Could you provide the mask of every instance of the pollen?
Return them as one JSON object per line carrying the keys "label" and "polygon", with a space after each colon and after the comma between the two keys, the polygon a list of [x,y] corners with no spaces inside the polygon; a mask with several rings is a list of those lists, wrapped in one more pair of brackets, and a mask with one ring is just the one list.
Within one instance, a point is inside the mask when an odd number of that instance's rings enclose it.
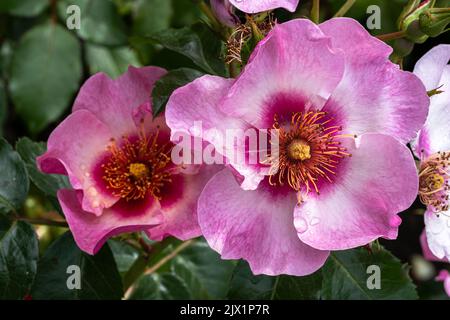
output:
{"label": "pollen", "polygon": [[311,148],[305,141],[301,140],[293,140],[289,145],[287,150],[288,154],[289,157],[294,160],[302,160],[300,161],[306,160],[311,158]]}
{"label": "pollen", "polygon": [[149,175],[149,171],[148,167],[144,164],[140,163],[131,163],[129,167],[129,171],[131,175],[138,179],[140,179],[144,178]]}
{"label": "pollen", "polygon": [[450,187],[449,183],[450,179],[450,151],[445,152],[439,152],[432,155],[423,161],[421,163],[419,174],[419,197],[422,203],[426,205],[436,213],[447,211],[449,208],[450,200],[449,202]]}
{"label": "pollen", "polygon": [[170,157],[171,145],[167,144],[161,144],[158,142],[159,130],[153,135],[147,135],[142,128],[138,136],[130,138],[124,135],[120,141],[112,139],[110,144],[107,148],[109,154],[104,162],[101,166],[103,174],[102,178],[106,185],[113,195],[124,199],[130,201],[142,199],[149,195],[153,196],[156,199],[161,199],[161,189],[167,184],[171,182]]}
{"label": "pollen", "polygon": [[[268,157],[267,161],[271,166],[269,174],[269,183],[274,186],[287,184],[296,191],[302,191],[303,195],[313,191],[320,195],[319,188],[322,181],[332,183],[336,174],[337,169],[342,159],[351,156],[347,149],[340,144],[339,138],[355,137],[352,135],[341,135],[342,127],[333,124],[334,118],[330,117],[326,112],[320,111],[293,112],[291,118],[284,122],[280,122],[276,114],[274,120],[273,129],[276,129],[278,134],[278,151]],[[299,199],[304,198],[299,194]]]}

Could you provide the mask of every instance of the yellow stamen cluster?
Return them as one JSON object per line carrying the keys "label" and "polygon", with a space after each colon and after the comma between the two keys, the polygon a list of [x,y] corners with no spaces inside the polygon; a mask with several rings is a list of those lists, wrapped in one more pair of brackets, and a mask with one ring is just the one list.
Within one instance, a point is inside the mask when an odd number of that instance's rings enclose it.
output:
{"label": "yellow stamen cluster", "polygon": [[286,182],[290,187],[296,191],[303,190],[306,194],[312,190],[319,194],[318,182],[321,178],[331,183],[333,181],[331,177],[335,175],[337,167],[341,159],[347,157],[351,156],[336,138],[346,136],[338,134],[343,128],[332,124],[334,119],[328,116],[326,112],[321,111],[293,112],[289,123],[280,123],[276,115],[274,119],[273,129],[278,130],[278,146],[279,150],[277,156],[272,156],[268,158],[271,167],[269,181],[271,185],[282,185]]}
{"label": "yellow stamen cluster", "polygon": [[432,155],[423,161],[422,161],[419,172],[420,183],[419,184],[419,195],[421,202],[428,206],[430,208],[436,213],[446,211],[449,209],[449,200],[450,188],[449,184],[450,178],[450,152],[439,152]]}

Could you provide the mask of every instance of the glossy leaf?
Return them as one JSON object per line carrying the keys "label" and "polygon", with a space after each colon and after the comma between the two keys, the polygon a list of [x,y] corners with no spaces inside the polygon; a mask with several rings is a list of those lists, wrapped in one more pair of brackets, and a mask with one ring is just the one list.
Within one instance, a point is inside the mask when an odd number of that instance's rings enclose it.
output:
{"label": "glossy leaf", "polygon": [[0,299],[22,299],[27,295],[32,282],[36,273],[37,263],[39,253],[37,236],[33,228],[28,223],[20,221],[10,221],[5,217],[0,214]]}
{"label": "glossy leaf", "polygon": [[0,181],[0,208],[8,211],[11,210],[18,209],[22,204],[28,194],[29,184],[28,176],[25,165],[19,155],[12,148],[7,141],[2,138],[0,140],[0,166],[1,170]]}
{"label": "glossy leaf", "polygon": [[193,61],[196,65],[206,72],[211,74],[224,75],[226,74],[225,64],[221,58],[222,56],[223,44],[207,26],[199,23],[189,28],[185,27],[180,29],[166,29],[160,32],[150,35],[149,38],[170,50],[174,51],[187,57]]}
{"label": "glossy leaf", "polygon": [[234,267],[234,262],[229,260],[222,260],[219,255],[215,252],[203,241],[199,241],[185,249],[172,260],[171,267],[172,272],[184,280],[190,292],[193,299],[221,299],[225,298],[228,290],[229,281],[230,281]]}
{"label": "glossy leaf", "polygon": [[110,247],[116,262],[119,273],[123,275],[127,272],[139,256],[139,251],[135,248],[125,243],[125,242],[112,239],[108,241]]}
{"label": "glossy leaf", "polygon": [[90,74],[92,75],[99,72],[104,72],[112,78],[116,78],[127,71],[128,67],[131,66],[140,67],[141,65],[134,51],[126,47],[111,48],[93,44],[86,44],[85,51],[86,49],[86,57]]}
{"label": "glossy leaf", "polygon": [[30,138],[25,137],[18,140],[16,144],[16,150],[20,155],[24,162],[31,180],[44,194],[51,196],[56,197],[56,192],[60,189],[71,187],[67,177],[63,175],[51,174],[45,174],[38,170],[36,163],[36,157],[43,154],[47,148],[44,142],[33,142]]}
{"label": "glossy leaf", "polygon": [[[76,245],[70,232],[66,232],[49,247],[39,262],[36,278],[31,293],[32,299],[91,299],[95,300],[106,299],[120,299],[123,294],[122,282],[113,256],[109,247],[106,243],[99,252],[93,256],[87,254],[81,251]],[[80,280],[81,288],[77,289],[72,286],[75,282],[74,277],[77,273],[71,268],[79,268],[81,277]]]}
{"label": "glossy leaf", "polygon": [[49,0],[0,0],[0,13],[7,13],[14,16],[27,17],[31,17],[36,16],[43,12],[49,4]]}
{"label": "glossy leaf", "polygon": [[162,274],[152,274],[141,277],[138,281],[134,290],[130,296],[130,300],[184,300],[191,299],[191,296],[183,280],[176,275],[168,273],[164,273]]}
{"label": "glossy leaf", "polygon": [[192,69],[186,68],[183,68],[170,71],[164,76],[156,82],[155,86],[152,93],[153,105],[153,112],[154,116],[158,115],[160,112],[164,111],[165,107],[170,96],[174,90],[187,84],[191,82],[197,78],[203,75],[203,73],[199,71]]}
{"label": "glossy leaf", "polygon": [[81,76],[81,63],[80,46],[76,38],[68,31],[60,26],[52,24],[43,24],[35,27],[24,35],[14,53],[11,68],[11,77],[9,85],[11,96],[17,112],[23,119],[32,133],[37,133],[44,129],[47,125],[60,117],[69,106],[78,87]]}
{"label": "glossy leaf", "polygon": [[[362,299],[366,300],[385,299],[418,299],[417,293],[414,285],[409,277],[407,268],[401,264],[399,260],[386,250],[382,248],[375,248],[370,252],[364,248],[350,250],[333,252],[323,268],[323,286],[322,295],[324,299]],[[380,289],[376,287],[376,282],[377,270],[379,270],[380,282]]]}
{"label": "glossy leaf", "polygon": [[247,262],[240,261],[234,271],[228,295],[229,299],[249,299],[280,300],[303,299],[318,299],[320,295],[320,291],[322,282],[322,276],[320,271],[308,276],[299,277],[284,275],[277,276],[253,275],[249,267]]}
{"label": "glossy leaf", "polygon": [[61,16],[64,21],[68,18],[67,9],[70,5],[77,5],[80,9],[80,29],[75,30],[82,39],[93,43],[114,46],[127,44],[127,36],[124,22],[118,12],[118,8],[113,1],[83,0],[58,0],[58,8]]}

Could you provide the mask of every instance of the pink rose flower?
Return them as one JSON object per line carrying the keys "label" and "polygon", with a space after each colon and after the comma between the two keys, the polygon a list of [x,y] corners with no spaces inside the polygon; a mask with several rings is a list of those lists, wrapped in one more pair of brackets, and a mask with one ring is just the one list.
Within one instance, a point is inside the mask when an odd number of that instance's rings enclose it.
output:
{"label": "pink rose flower", "polygon": [[438,89],[442,92],[431,97],[428,117],[416,140],[412,144],[416,155],[421,160],[419,173],[420,179],[419,195],[421,200],[427,207],[425,214],[425,228],[428,244],[432,253],[439,259],[450,259],[450,136],[450,68],[448,64],[450,57],[450,45],[440,45],[433,48],[418,61],[415,67],[414,72],[422,81],[428,91]]}
{"label": "pink rose flower", "polygon": [[190,166],[181,167],[173,165],[170,156],[172,145],[169,139],[169,129],[166,124],[164,114],[152,119],[151,92],[155,82],[167,72],[158,67],[130,68],[126,73],[114,81],[101,73],[93,76],[82,86],[74,104],[72,112],[51,134],[48,141],[48,151],[38,158],[38,166],[44,173],[64,174],[68,176],[73,189],[58,190],[58,198],[76,243],[84,251],[90,254],[95,254],[109,237],[125,232],[145,230],[152,239],[159,240],[168,235],[173,235],[183,240],[200,235],[196,214],[197,199],[204,185],[216,170],[214,166],[201,168]]}
{"label": "pink rose flower", "polygon": [[421,81],[411,73],[403,71],[389,61],[390,47],[372,36],[354,19],[338,18],[316,25],[308,20],[300,19],[277,25],[256,48],[241,75],[236,79],[225,79],[213,76],[205,76],[175,91],[168,102],[166,116],[173,135],[183,133],[202,138],[217,147],[226,157],[238,144],[221,145],[220,139],[203,136],[198,130],[192,130],[195,121],[202,121],[204,131],[212,128],[221,132],[231,128],[279,129],[279,172],[274,172],[268,164],[253,165],[228,159],[229,168],[218,173],[208,182],[199,199],[198,214],[201,230],[209,245],[226,259],[246,259],[254,273],[304,275],[312,273],[323,265],[331,250],[342,250],[364,245],[380,237],[396,239],[401,220],[397,214],[411,205],[417,195],[418,179],[414,159],[405,144],[415,136],[425,121],[428,109],[429,99]]}
{"label": "pink rose flower", "polygon": [[[427,235],[425,231],[421,233],[420,241],[424,258],[427,260],[431,261],[444,262],[448,263],[449,262],[448,258],[444,257],[443,258],[439,258],[431,251],[427,241]],[[439,281],[444,283],[444,289],[447,295],[450,297],[450,275],[448,271],[444,269],[440,271],[438,275],[434,280]]]}
{"label": "pink rose flower", "polygon": [[292,12],[294,12],[300,0],[211,0],[211,6],[218,19],[224,24],[231,27],[235,26],[240,20],[234,15],[234,7],[235,7],[244,12],[249,13],[256,13],[271,10],[278,8],[284,8]]}

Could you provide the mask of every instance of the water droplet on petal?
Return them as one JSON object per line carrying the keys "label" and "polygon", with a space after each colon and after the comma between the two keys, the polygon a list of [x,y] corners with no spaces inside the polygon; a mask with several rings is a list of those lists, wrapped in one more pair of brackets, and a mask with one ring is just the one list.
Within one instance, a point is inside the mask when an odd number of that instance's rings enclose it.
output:
{"label": "water droplet on petal", "polygon": [[294,225],[298,233],[303,233],[307,231],[308,227],[308,225],[306,221],[303,217],[295,217],[294,220]]}
{"label": "water droplet on petal", "polygon": [[314,226],[320,223],[320,219],[316,217],[313,217],[310,222],[310,225],[313,226]]}
{"label": "water droplet on petal", "polygon": [[94,197],[98,195],[98,192],[96,188],[95,187],[91,187],[87,190],[89,194],[89,195]]}

